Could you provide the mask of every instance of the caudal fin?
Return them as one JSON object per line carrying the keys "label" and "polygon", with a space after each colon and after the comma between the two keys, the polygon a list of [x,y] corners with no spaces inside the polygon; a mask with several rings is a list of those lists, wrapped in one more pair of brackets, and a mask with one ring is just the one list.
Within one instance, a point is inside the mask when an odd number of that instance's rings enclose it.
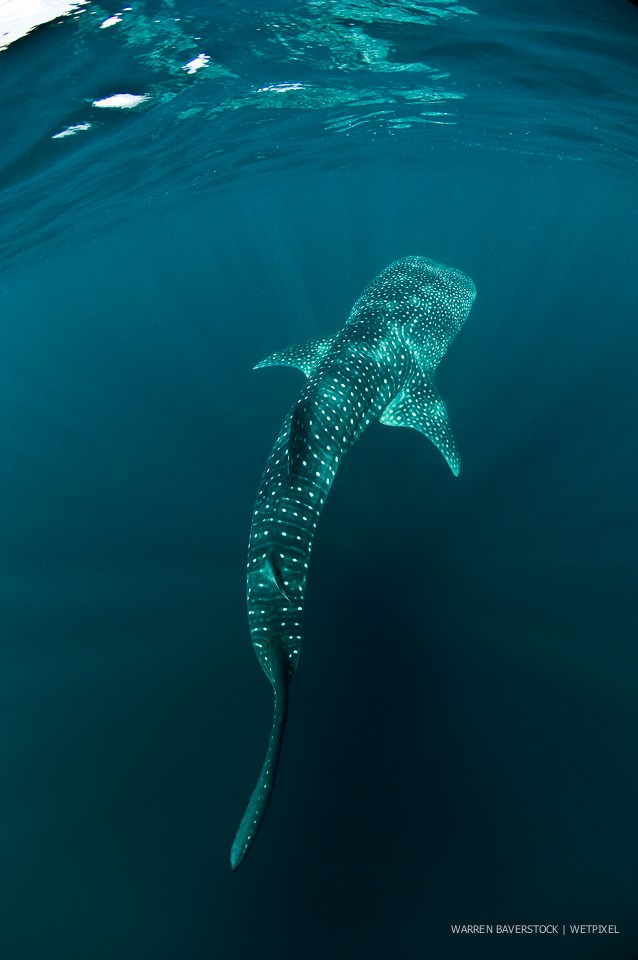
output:
{"label": "caudal fin", "polygon": [[276,668],[271,675],[274,694],[274,707],[272,728],[265,759],[255,788],[251,796],[232,845],[230,859],[232,871],[241,865],[252,845],[265,815],[271,796],[280,756],[288,708],[288,679],[285,666],[275,655],[271,660],[276,661]]}

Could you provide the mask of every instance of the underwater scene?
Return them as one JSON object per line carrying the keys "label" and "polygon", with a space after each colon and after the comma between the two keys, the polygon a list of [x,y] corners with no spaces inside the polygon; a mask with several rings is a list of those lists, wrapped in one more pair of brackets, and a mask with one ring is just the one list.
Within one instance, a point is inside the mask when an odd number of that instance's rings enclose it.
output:
{"label": "underwater scene", "polygon": [[627,0],[263,0],[132,0],[126,7],[92,0],[4,0],[0,4],[0,411],[0,960],[385,960],[638,959],[638,5]]}

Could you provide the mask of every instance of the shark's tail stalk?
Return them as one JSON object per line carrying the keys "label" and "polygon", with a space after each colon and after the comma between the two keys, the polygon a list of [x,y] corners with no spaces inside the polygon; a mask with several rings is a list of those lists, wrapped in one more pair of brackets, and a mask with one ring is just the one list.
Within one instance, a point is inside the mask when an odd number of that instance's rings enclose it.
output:
{"label": "shark's tail stalk", "polygon": [[236,870],[244,860],[254,841],[265,815],[271,797],[280,756],[288,709],[289,676],[284,653],[274,646],[268,656],[268,675],[273,687],[274,701],[272,726],[266,754],[257,783],[251,796],[232,845],[230,859],[232,870]]}

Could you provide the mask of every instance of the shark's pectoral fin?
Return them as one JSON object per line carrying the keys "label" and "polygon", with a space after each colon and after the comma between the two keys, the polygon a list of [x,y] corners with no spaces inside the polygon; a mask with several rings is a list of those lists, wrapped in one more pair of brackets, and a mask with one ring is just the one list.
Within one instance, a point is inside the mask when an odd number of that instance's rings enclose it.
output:
{"label": "shark's pectoral fin", "polygon": [[411,379],[407,385],[391,402],[380,417],[380,422],[392,426],[410,427],[419,431],[432,441],[442,454],[456,477],[460,471],[460,457],[456,440],[451,427],[445,403],[440,396],[431,376],[418,372]]}
{"label": "shark's pectoral fin", "polygon": [[275,353],[258,363],[253,369],[258,369],[266,367],[283,365],[297,367],[308,377],[323,357],[331,345],[332,337],[294,345],[282,351]]}

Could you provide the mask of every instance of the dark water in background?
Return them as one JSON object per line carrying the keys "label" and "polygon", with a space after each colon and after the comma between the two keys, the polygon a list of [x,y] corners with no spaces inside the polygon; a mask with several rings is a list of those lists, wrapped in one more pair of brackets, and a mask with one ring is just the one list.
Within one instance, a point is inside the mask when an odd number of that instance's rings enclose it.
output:
{"label": "dark water in background", "polygon": [[[636,567],[638,204],[635,121],[638,14],[629,3],[592,3],[585,13],[573,4],[489,6],[432,27],[430,58],[457,100],[449,130],[405,120],[414,113],[376,47],[342,70],[314,56],[296,5],[276,4],[298,42],[295,78],[324,74],[353,99],[260,113],[252,100],[234,108],[203,81],[139,113],[109,115],[103,126],[51,143],[52,132],[85,117],[70,99],[145,88],[151,68],[140,56],[100,58],[82,16],[38,31],[0,54],[15,84],[3,110],[15,120],[5,151],[2,237],[1,614],[0,955],[8,960],[202,960],[206,958],[566,957],[631,959],[638,956]],[[464,462],[456,481],[437,452],[416,433],[373,426],[344,461],[324,512],[311,564],[304,643],[279,781],[262,834],[244,868],[230,876],[228,849],[262,758],[270,717],[270,691],[249,646],[244,597],[245,552],[253,500],[269,447],[302,379],[294,370],[250,370],[276,348],[336,331],[366,282],[393,259],[419,253],[467,271],[479,290],[469,321],[438,373]],[[233,4],[219,5],[219,21],[194,4],[133,6],[149,18],[190,17],[206,39],[220,34],[216,60],[255,86],[292,81],[289,66],[256,41],[275,14],[259,19]],[[350,3],[313,6],[314,27],[332,21],[389,46],[418,37],[421,6]],[[616,923],[619,936],[452,936],[450,923]],[[38,62],[67,86],[58,115],[47,105]],[[207,118],[180,142],[175,116],[198,100]],[[374,95],[391,119],[360,123]]]}

